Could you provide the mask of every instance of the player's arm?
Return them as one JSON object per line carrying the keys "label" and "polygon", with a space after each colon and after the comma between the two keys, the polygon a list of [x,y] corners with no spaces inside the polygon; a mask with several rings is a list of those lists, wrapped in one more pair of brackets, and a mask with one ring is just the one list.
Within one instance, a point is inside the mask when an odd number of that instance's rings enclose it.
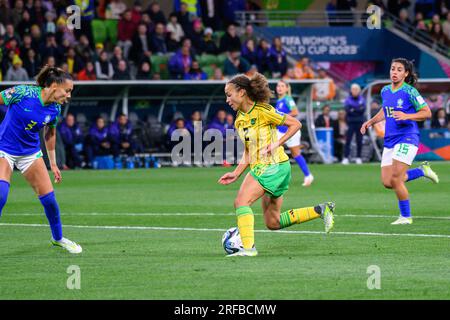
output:
{"label": "player's arm", "polygon": [[59,183],[62,179],[61,174],[56,162],[56,127],[52,126],[46,126],[44,130],[45,146],[46,144],[47,153],[52,171],[54,175],[55,180],[54,178],[55,183]]}
{"label": "player's arm", "polygon": [[299,120],[287,114],[285,116],[284,122],[280,125],[287,126],[288,129],[284,135],[277,141],[266,146],[262,153],[262,155],[270,154],[280,146],[281,146],[294,135],[297,131],[301,129],[302,126]]}
{"label": "player's arm", "polygon": [[0,95],[0,105],[4,105],[5,103],[1,94]]}
{"label": "player's arm", "polygon": [[429,107],[428,106],[424,106],[419,110],[415,113],[409,114],[404,113],[400,111],[395,111],[393,112],[393,116],[395,120],[411,120],[421,122],[419,121],[424,121],[432,117],[432,113]]}
{"label": "player's arm", "polygon": [[299,113],[297,106],[295,102],[292,98],[290,98],[288,104],[288,106],[290,110],[289,115],[293,117],[296,117]]}
{"label": "player's arm", "polygon": [[363,123],[360,130],[361,134],[365,134],[367,129],[376,124],[384,120],[385,118],[384,113],[382,108],[381,108],[376,115],[367,121]]}
{"label": "player's arm", "polygon": [[244,148],[244,152],[240,161],[238,165],[234,171],[233,172],[229,172],[223,175],[218,181],[218,183],[225,185],[232,183],[239,179],[239,178],[245,171],[249,165],[249,153],[247,149],[248,148]]}

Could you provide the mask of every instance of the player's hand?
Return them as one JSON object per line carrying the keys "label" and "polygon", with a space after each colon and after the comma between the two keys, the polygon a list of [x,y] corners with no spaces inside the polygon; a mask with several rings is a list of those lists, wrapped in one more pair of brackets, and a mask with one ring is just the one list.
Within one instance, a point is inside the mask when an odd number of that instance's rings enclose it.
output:
{"label": "player's hand", "polygon": [[371,127],[372,126],[370,122],[371,121],[366,121],[366,123],[365,121],[361,127],[360,131],[363,136],[366,133],[367,129]]}
{"label": "player's hand", "polygon": [[276,150],[279,146],[279,141],[272,143],[268,145],[262,150],[261,154],[263,157],[272,155],[275,149]]}
{"label": "player's hand", "polygon": [[57,165],[51,165],[51,171],[53,172],[54,178],[54,182],[56,183],[60,183],[62,180],[62,176],[60,171]]}
{"label": "player's hand", "polygon": [[238,175],[237,175],[233,172],[229,172],[225,174],[218,180],[218,182],[219,184],[226,185],[230,184],[236,181],[239,177]]}
{"label": "player's hand", "polygon": [[398,111],[394,111],[393,114],[394,119],[397,120],[407,120],[409,119],[409,115],[404,113],[405,112]]}

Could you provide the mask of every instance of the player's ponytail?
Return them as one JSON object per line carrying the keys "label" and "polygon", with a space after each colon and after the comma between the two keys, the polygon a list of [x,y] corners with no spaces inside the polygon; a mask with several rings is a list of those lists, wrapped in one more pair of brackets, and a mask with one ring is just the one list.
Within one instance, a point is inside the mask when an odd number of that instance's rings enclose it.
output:
{"label": "player's ponytail", "polygon": [[254,101],[268,103],[273,96],[273,92],[270,90],[267,79],[261,74],[257,72],[250,78],[243,74],[233,77],[228,83],[234,84],[237,90],[241,89],[245,90],[249,98]]}
{"label": "player's ponytail", "polygon": [[54,83],[61,84],[65,82],[67,80],[72,80],[72,78],[70,74],[63,70],[59,68],[46,65],[40,71],[36,77],[36,81],[37,85],[44,88],[45,87],[50,87],[50,85]]}
{"label": "player's ponytail", "polygon": [[418,80],[418,76],[416,72],[415,71],[414,64],[414,60],[410,60],[403,58],[396,58],[391,61],[391,66],[393,62],[400,63],[404,66],[406,72],[408,72],[408,76],[405,78],[405,82],[414,87]]}

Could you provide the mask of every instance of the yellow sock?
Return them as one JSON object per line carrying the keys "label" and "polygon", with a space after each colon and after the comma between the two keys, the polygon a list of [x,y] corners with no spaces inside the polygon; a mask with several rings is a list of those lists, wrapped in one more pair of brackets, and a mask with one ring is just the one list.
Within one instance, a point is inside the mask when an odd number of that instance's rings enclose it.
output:
{"label": "yellow sock", "polygon": [[294,224],[298,224],[306,222],[320,217],[320,213],[319,215],[314,209],[314,207],[308,207],[306,208],[292,209],[288,211],[281,213],[280,218],[280,229],[285,228],[290,226]]}
{"label": "yellow sock", "polygon": [[236,211],[238,227],[243,246],[246,249],[251,249],[254,245],[254,216],[252,210],[249,206],[242,206],[238,208],[237,207]]}

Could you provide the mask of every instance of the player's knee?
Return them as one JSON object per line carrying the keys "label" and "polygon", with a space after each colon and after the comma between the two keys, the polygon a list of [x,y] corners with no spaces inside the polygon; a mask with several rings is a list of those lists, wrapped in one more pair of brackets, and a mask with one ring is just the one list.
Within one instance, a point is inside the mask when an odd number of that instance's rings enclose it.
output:
{"label": "player's knee", "polygon": [[390,180],[383,180],[382,183],[384,187],[388,189],[392,189],[392,185]]}
{"label": "player's knee", "polygon": [[265,222],[267,229],[272,230],[278,230],[280,229],[280,225],[279,221],[274,219],[269,219],[271,220],[266,220]]}
{"label": "player's knee", "polygon": [[392,187],[392,188],[396,188],[398,186],[402,183],[403,183],[402,179],[401,179],[400,175],[396,174],[393,174],[391,178],[390,183]]}

